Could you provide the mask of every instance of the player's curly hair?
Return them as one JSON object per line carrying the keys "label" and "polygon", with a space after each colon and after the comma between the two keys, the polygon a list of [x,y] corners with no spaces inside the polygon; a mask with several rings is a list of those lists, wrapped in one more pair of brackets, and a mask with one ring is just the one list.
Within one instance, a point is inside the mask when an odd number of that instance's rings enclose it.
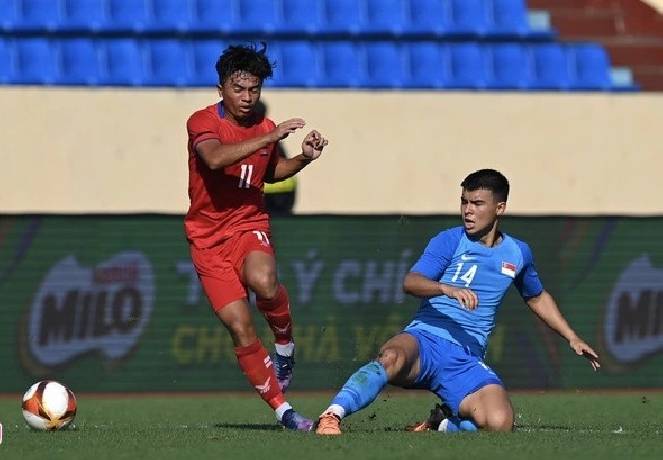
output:
{"label": "player's curly hair", "polygon": [[219,77],[219,83],[222,84],[231,76],[239,71],[249,73],[259,78],[262,82],[267,78],[272,76],[274,64],[270,62],[266,54],[267,46],[266,42],[261,42],[262,46],[259,50],[255,44],[245,45],[232,45],[225,49],[216,63],[215,68]]}
{"label": "player's curly hair", "polygon": [[510,189],[509,183],[506,177],[498,171],[494,169],[481,169],[468,175],[460,184],[466,191],[473,191],[483,189],[489,190],[494,194],[496,199],[500,202],[506,202],[507,200]]}

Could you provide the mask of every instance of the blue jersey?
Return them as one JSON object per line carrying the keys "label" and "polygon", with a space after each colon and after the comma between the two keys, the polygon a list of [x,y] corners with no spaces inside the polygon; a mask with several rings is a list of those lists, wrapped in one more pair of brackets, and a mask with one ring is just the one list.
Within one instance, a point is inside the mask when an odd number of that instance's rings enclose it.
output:
{"label": "blue jersey", "polygon": [[433,280],[449,285],[472,290],[478,296],[478,307],[472,311],[465,309],[456,299],[442,295],[423,300],[420,307],[413,320],[404,330],[414,328],[423,330],[467,348],[473,354],[484,357],[488,339],[495,326],[495,318],[502,300],[511,284],[514,283],[520,294],[525,300],[538,295],[544,290],[535,268],[530,248],[527,244],[503,233],[501,242],[493,247],[487,247],[468,238],[463,227],[456,227],[441,232],[431,240],[420,258],[410,270]]}

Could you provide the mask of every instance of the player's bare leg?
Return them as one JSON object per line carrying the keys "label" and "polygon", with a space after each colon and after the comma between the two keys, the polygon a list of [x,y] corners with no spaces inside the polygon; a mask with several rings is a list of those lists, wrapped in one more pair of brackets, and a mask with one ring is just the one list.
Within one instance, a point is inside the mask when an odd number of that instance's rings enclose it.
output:
{"label": "player's bare leg", "polygon": [[369,363],[361,368],[351,376],[329,406],[319,418],[316,433],[320,435],[341,435],[340,422],[342,418],[365,407],[374,401],[384,387],[388,383],[398,386],[408,386],[414,383],[419,372],[419,352],[417,340],[409,334],[401,333],[387,341],[381,348],[376,361]]}
{"label": "player's bare leg", "polygon": [[256,334],[255,328],[252,322],[248,303],[244,298],[232,302],[217,310],[216,315],[228,330],[235,346],[234,350],[241,369],[260,396],[275,412],[278,420],[287,428],[306,431],[310,430],[313,422],[297,414],[286,400],[277,383],[276,374],[269,356]]}
{"label": "player's bare leg", "polygon": [[292,335],[293,322],[290,312],[289,298],[285,287],[278,282],[275,258],[270,254],[260,251],[251,251],[245,259],[243,267],[243,277],[246,284],[257,294],[257,306],[264,316],[274,334],[276,352],[274,356],[274,361],[279,386],[284,393],[287,389],[292,379],[294,365],[294,343]]}
{"label": "player's bare leg", "polygon": [[461,402],[460,406],[459,415],[464,418],[472,419],[479,428],[491,431],[503,431],[508,432],[513,430],[514,415],[512,405],[506,391],[501,385],[494,384],[490,384],[469,395]]}

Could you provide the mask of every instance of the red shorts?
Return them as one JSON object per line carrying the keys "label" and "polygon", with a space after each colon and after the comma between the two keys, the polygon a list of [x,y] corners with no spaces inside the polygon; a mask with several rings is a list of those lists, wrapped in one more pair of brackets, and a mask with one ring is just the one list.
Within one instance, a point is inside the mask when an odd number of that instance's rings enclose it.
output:
{"label": "red shorts", "polygon": [[247,231],[234,234],[231,238],[226,240],[221,244],[210,248],[200,249],[190,245],[190,250],[193,263],[202,285],[214,311],[217,312],[227,304],[247,297],[246,287],[242,281],[242,269],[245,257],[252,251],[261,251],[274,256],[274,250],[271,245],[269,232],[261,231]]}

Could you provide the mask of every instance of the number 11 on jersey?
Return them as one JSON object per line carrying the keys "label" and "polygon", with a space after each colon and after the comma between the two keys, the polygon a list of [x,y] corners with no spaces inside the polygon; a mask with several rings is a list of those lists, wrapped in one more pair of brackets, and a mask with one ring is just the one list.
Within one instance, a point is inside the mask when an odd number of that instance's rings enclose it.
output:
{"label": "number 11 on jersey", "polygon": [[246,189],[250,188],[251,181],[254,165],[246,164],[240,164],[241,169],[238,187],[241,188],[246,188]]}

